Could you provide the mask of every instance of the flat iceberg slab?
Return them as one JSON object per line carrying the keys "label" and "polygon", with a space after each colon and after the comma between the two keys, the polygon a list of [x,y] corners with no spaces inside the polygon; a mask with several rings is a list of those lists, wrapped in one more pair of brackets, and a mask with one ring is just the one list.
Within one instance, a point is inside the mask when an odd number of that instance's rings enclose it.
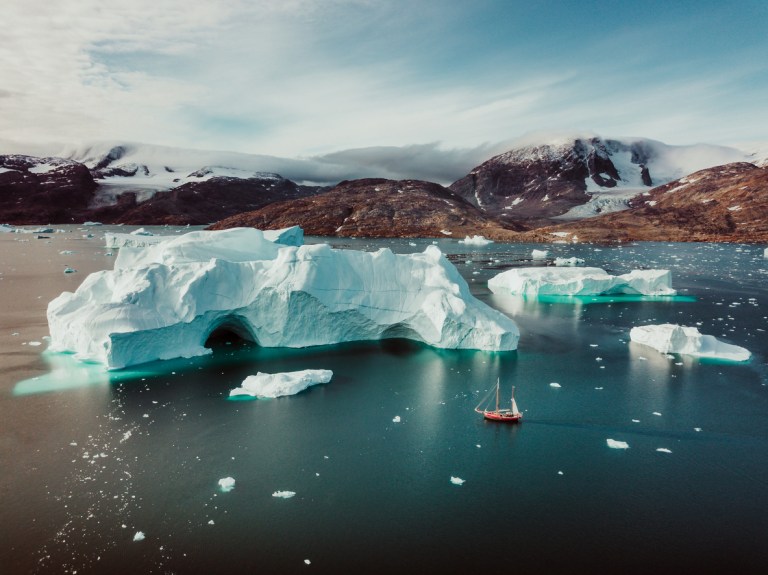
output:
{"label": "flat iceberg slab", "polygon": [[230,391],[230,396],[248,395],[260,398],[275,398],[290,395],[294,395],[313,385],[328,383],[334,374],[331,370],[309,370],[271,374],[259,372],[255,375],[248,376],[242,383],[240,387]]}
{"label": "flat iceberg slab", "polygon": [[510,269],[495,276],[488,281],[488,287],[494,293],[503,293],[517,295],[610,295],[621,294],[644,295],[673,295],[677,292],[671,288],[671,273],[667,270],[634,270],[626,274],[614,276],[599,268],[586,267],[582,268],[559,267],[555,268],[530,267]]}
{"label": "flat iceberg slab", "polygon": [[660,324],[635,327],[630,330],[630,340],[651,347],[662,353],[672,353],[742,362],[750,360],[751,354],[746,348],[722,342],[713,336],[701,334],[696,327],[689,327],[672,324]]}
{"label": "flat iceberg slab", "polygon": [[300,347],[389,338],[408,338],[441,348],[500,351],[516,349],[520,331],[511,319],[476,299],[455,267],[432,244],[421,254],[396,255],[386,248],[373,253],[349,250],[335,250],[326,245],[286,246],[267,240],[262,232],[248,227],[227,230],[193,232],[144,248],[121,248],[112,269],[90,274],[74,293],[65,292],[49,303],[47,315],[51,336],[50,351],[75,353],[77,359],[102,363],[112,370],[161,359],[198,356],[212,352],[204,346],[212,332],[223,329],[265,347]]}

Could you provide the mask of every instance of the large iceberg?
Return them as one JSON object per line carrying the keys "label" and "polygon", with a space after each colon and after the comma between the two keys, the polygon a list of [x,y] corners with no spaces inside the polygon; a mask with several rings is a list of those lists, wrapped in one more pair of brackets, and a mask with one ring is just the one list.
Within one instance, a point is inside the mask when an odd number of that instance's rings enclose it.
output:
{"label": "large iceberg", "polygon": [[420,253],[399,256],[384,248],[374,253],[332,249],[328,245],[286,246],[266,240],[262,232],[248,227],[228,230],[192,232],[146,248],[121,248],[113,269],[90,274],[75,293],[65,292],[48,304],[51,351],[75,353],[78,359],[99,362],[114,369],[155,360],[197,356],[210,353],[204,344],[214,331],[226,330],[265,347],[302,347],[352,341],[405,337],[442,348],[513,350],[520,336],[514,321],[473,297],[466,282],[435,245]]}
{"label": "large iceberg", "polygon": [[334,374],[331,370],[319,369],[306,369],[308,370],[272,374],[259,372],[255,375],[249,376],[242,382],[241,387],[231,390],[229,395],[233,397],[246,395],[259,398],[275,398],[290,395],[294,395],[313,385],[328,383]]}
{"label": "large iceberg", "polygon": [[616,276],[609,274],[603,269],[590,267],[580,268],[559,267],[555,268],[530,267],[510,269],[495,276],[488,281],[488,287],[494,293],[502,293],[518,295],[613,295],[617,294],[650,295],[673,295],[677,292],[671,288],[671,273],[667,270],[634,270],[626,274]]}
{"label": "large iceberg", "polygon": [[631,341],[651,347],[662,353],[684,354],[699,357],[723,359],[731,361],[748,361],[752,355],[746,348],[722,342],[713,336],[701,334],[696,327],[689,327],[672,324],[660,324],[634,327],[630,332]]}

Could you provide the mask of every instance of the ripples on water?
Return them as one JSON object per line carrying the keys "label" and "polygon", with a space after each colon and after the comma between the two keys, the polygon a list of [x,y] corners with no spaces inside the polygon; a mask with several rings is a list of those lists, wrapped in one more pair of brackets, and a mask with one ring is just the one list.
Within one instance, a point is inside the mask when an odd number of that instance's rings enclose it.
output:
{"label": "ripples on water", "polygon": [[[2,563],[13,573],[40,572],[118,573],[307,572],[477,572],[487,565],[556,572],[758,572],[768,558],[763,536],[768,532],[768,455],[766,382],[767,264],[760,247],[710,244],[553,245],[549,246],[495,244],[475,249],[447,239],[437,241],[480,299],[514,318],[522,333],[518,352],[494,353],[438,350],[403,340],[348,344],[300,350],[262,349],[238,340],[218,339],[211,357],[155,363],[129,371],[108,373],[61,355],[39,355],[23,348],[30,363],[6,373],[2,389],[3,459]],[[549,250],[549,258],[577,256],[614,274],[637,268],[670,268],[679,296],[671,298],[518,298],[490,294],[485,282],[504,268],[547,263],[529,259],[532,248]],[[627,341],[634,324],[679,322],[752,350],[755,358],[748,364],[728,364],[662,354]],[[295,396],[273,400],[231,401],[227,396],[248,374],[306,369],[333,369],[333,380]],[[481,420],[472,409],[497,379],[514,386],[525,420],[520,426],[501,426]],[[74,245],[81,252],[75,261],[83,270],[111,265],[95,242],[56,233],[47,248],[3,241],[5,250],[39,250],[41,270]],[[399,253],[422,251],[433,240],[332,240],[335,246],[371,250],[388,247]],[[43,302],[29,298],[33,325],[3,326],[21,335],[2,340],[9,366],[27,332],[38,333]],[[235,489],[223,494],[217,480],[235,477]],[[628,443],[629,449],[609,449],[607,439]],[[288,499],[271,495],[281,490],[297,493]]]}

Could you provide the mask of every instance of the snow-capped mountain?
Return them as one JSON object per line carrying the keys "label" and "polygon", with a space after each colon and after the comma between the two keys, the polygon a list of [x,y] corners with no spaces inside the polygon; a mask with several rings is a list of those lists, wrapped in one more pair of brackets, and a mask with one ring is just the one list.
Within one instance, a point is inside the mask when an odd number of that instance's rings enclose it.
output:
{"label": "snow-capped mountain", "polygon": [[673,146],[649,139],[606,139],[596,136],[565,136],[539,141],[524,141],[521,145],[490,159],[449,187],[487,213],[508,220],[538,220],[559,217],[565,219],[579,219],[602,213],[626,209],[628,200],[641,192],[704,168],[749,159],[744,151],[726,147],[701,144],[688,146]]}

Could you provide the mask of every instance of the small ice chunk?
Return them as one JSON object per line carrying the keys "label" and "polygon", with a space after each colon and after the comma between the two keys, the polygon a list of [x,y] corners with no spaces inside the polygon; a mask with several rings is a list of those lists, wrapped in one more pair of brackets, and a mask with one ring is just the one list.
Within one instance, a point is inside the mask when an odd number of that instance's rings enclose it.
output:
{"label": "small ice chunk", "polygon": [[625,442],[612,439],[611,440],[610,438],[606,440],[609,448],[618,449],[628,449],[629,447],[628,443]]}
{"label": "small ice chunk", "polygon": [[296,494],[296,492],[290,491],[275,491],[277,492],[273,492],[272,496],[278,498],[282,498],[286,499],[294,497]]}
{"label": "small ice chunk", "polygon": [[63,273],[68,274],[72,273],[76,273],[77,270],[67,266],[63,271]]}
{"label": "small ice chunk", "polygon": [[699,432],[703,431],[701,430],[703,429],[699,427],[695,427],[694,430],[694,431]]}
{"label": "small ice chunk", "polygon": [[561,384],[560,384],[556,382],[549,383],[550,387],[556,388],[560,388],[562,387]]}
{"label": "small ice chunk", "polygon": [[554,259],[554,265],[557,267],[573,267],[580,266],[585,264],[585,260],[581,258],[574,257],[568,258],[564,258],[558,257]]}
{"label": "small ice chunk", "polygon": [[311,563],[310,559],[305,559],[304,562],[305,564],[310,565]]}
{"label": "small ice chunk", "polygon": [[300,371],[272,374],[259,372],[255,375],[248,376],[242,383],[240,387],[230,391],[230,396],[249,395],[260,398],[275,398],[290,395],[294,395],[313,385],[329,382],[334,374],[331,370],[319,369],[308,369]]}
{"label": "small ice chunk", "polygon": [[562,476],[563,475],[564,475],[563,471],[558,471],[557,474]]}
{"label": "small ice chunk", "polygon": [[539,250],[536,249],[532,250],[531,255],[532,259],[537,260],[541,260],[545,259],[548,255],[548,251],[546,250]]}
{"label": "small ice chunk", "polygon": [[29,344],[27,345],[32,346],[34,347],[42,345],[41,342],[37,341],[31,341],[27,343]]}
{"label": "small ice chunk", "polygon": [[668,453],[672,453],[672,451],[666,448],[657,448],[656,450],[657,452]]}
{"label": "small ice chunk", "polygon": [[231,477],[226,477],[219,480],[218,483],[222,492],[228,492],[234,489],[235,483],[235,479]]}
{"label": "small ice chunk", "polygon": [[466,480],[459,478],[461,477],[451,476],[450,479],[451,483],[455,485],[462,485],[464,484]]}
{"label": "small ice chunk", "polygon": [[493,243],[493,241],[485,238],[481,235],[475,235],[472,237],[466,236],[464,240],[459,240],[459,243],[467,245],[484,246]]}
{"label": "small ice chunk", "polygon": [[133,541],[136,542],[141,541],[145,539],[145,533],[141,531],[137,531],[133,537]]}
{"label": "small ice chunk", "polygon": [[663,415],[659,412],[653,412],[652,414],[656,416],[661,416]]}
{"label": "small ice chunk", "polygon": [[401,417],[399,416],[395,416],[392,421],[395,423],[397,423],[401,422]]}
{"label": "small ice chunk", "polygon": [[214,520],[212,519],[208,521],[208,525],[214,525]]}

